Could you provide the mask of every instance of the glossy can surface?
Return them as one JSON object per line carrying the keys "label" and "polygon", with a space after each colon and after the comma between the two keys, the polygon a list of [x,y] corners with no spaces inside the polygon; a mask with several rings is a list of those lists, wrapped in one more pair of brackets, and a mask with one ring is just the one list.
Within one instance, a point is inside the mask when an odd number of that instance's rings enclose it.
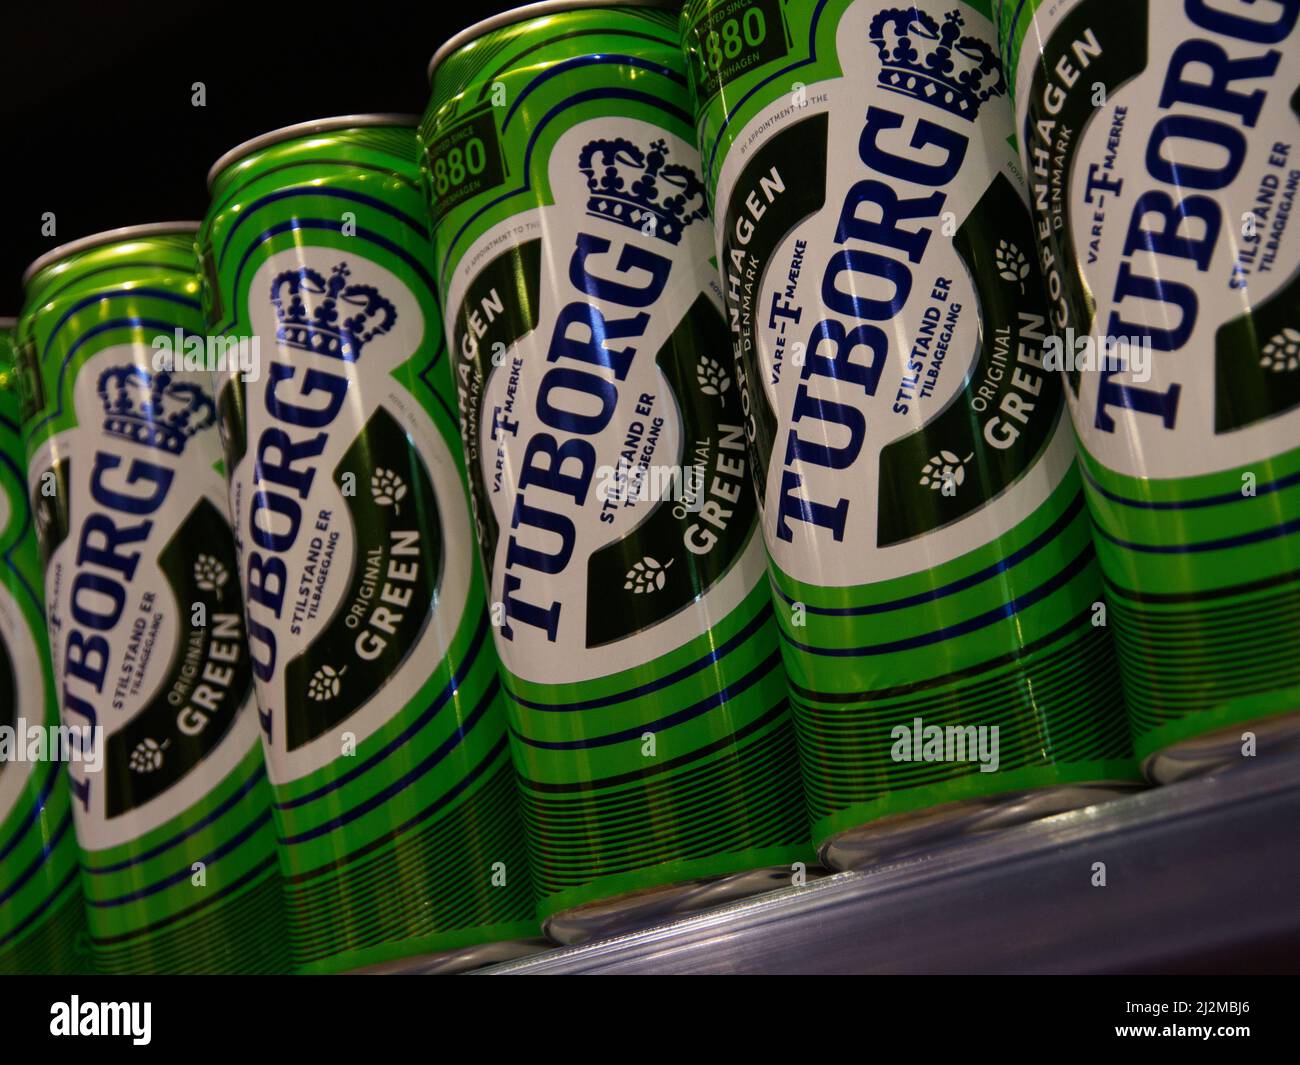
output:
{"label": "glossy can surface", "polygon": [[29,268],[19,335],[28,448],[27,477],[45,564],[44,588],[54,674],[65,726],[102,726],[96,762],[67,764],[83,870],[91,947],[99,970],[107,972],[281,972],[288,960],[265,767],[260,749],[233,540],[226,514],[216,410],[208,373],[168,361],[189,342],[203,345],[193,223],[120,230],[58,249]]}
{"label": "glossy can surface", "polygon": [[[727,365],[727,344],[675,13],[642,6],[539,5],[445,50],[433,65],[431,102],[421,130],[435,223],[435,269],[442,291],[481,552],[502,624],[496,629],[542,914],[557,937],[580,937],[650,912],[609,901],[655,889],[651,907],[685,905],[696,881],[725,877],[736,892],[751,891],[757,869],[789,881],[791,863],[809,859],[808,829],[748,470],[738,393]],[[556,916],[577,909],[591,918],[585,933]]]}
{"label": "glossy can surface", "polygon": [[1009,122],[992,24],[979,5],[930,2],[897,6],[872,0],[695,0],[682,16],[720,264],[795,713],[815,838],[830,862],[850,865],[877,850],[843,843],[878,831],[884,850],[949,830],[959,833],[1084,802],[1136,781],[1109,631],[1097,623],[1101,589],[1059,376],[1042,367],[1047,315]]}
{"label": "glossy can surface", "polygon": [[0,321],[0,729],[6,730],[5,750],[0,759],[0,973],[71,973],[88,971],[91,962],[84,950],[85,925],[71,802],[65,767],[51,752],[48,733],[32,747],[31,732],[59,724],[58,703],[50,668],[41,589],[41,571],[35,524],[26,488],[26,458],[20,430],[20,407],[13,320]]}
{"label": "glossy can surface", "polygon": [[418,953],[471,952],[475,945],[538,935],[495,656],[473,543],[449,372],[428,255],[428,209],[420,186],[415,120],[398,116],[349,116],[282,130],[235,150],[213,168],[210,210],[201,234],[208,321],[213,335],[257,343],[257,375],[227,372],[219,386],[230,494],[248,610],[253,665],[274,798],[295,963],[303,971],[327,971],[373,965]]}
{"label": "glossy can surface", "polygon": [[1114,620],[1138,755],[1153,778],[1167,780],[1229,764],[1271,745],[1300,741],[1300,656],[1285,651],[1300,640],[1300,248],[1293,208],[1300,182],[1300,132],[1295,73],[1300,64],[1300,3],[1222,3],[1141,1],[1117,5],[1074,0],[998,4],[1002,51],[1014,81],[1016,130],[1030,181],[1037,241],[1033,256],[1047,265],[1053,329],[1076,338],[1128,339],[1142,346],[1110,367],[1077,369],[1069,375],[1067,398],[1081,445],[1083,474]]}

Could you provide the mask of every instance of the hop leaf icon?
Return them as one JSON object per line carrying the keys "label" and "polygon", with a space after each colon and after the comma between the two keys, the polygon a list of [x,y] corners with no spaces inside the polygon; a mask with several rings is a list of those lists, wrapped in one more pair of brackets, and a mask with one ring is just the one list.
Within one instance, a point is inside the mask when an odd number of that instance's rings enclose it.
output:
{"label": "hop leaf icon", "polygon": [[1261,350],[1260,363],[1262,368],[1278,373],[1300,369],[1300,330],[1286,326],[1265,344]]}
{"label": "hop leaf icon", "polygon": [[721,364],[709,356],[702,355],[697,362],[696,372],[701,391],[707,395],[722,395],[730,387],[731,381]]}
{"label": "hop leaf icon", "polygon": [[965,463],[973,459],[973,453],[962,459],[949,450],[942,450],[936,455],[931,457],[922,469],[919,484],[937,491],[942,490],[945,484],[950,483],[956,488],[961,486],[965,479]]}
{"label": "hop leaf icon", "polygon": [[1018,282],[1025,280],[1030,272],[1030,265],[1017,246],[1002,238],[995,249],[995,259],[999,270],[999,274],[1005,281]]}
{"label": "hop leaf icon", "polygon": [[397,505],[407,495],[407,487],[401,477],[393,471],[385,468],[377,467],[371,477],[371,492],[376,503],[382,506],[393,506],[395,513],[400,514],[400,509]]}
{"label": "hop leaf icon", "polygon": [[193,572],[197,586],[204,591],[220,591],[228,581],[229,575],[224,565],[216,558],[202,552],[196,559]]}
{"label": "hop leaf icon", "polygon": [[327,701],[338,696],[341,688],[340,679],[345,672],[347,667],[338,670],[328,665],[322,665],[315,671],[308,684],[307,695],[315,701]]}
{"label": "hop leaf icon", "polygon": [[163,766],[164,755],[163,753],[170,743],[170,739],[160,744],[152,738],[147,737],[138,742],[129,757],[128,764],[131,771],[139,774],[152,773]]}
{"label": "hop leaf icon", "polygon": [[671,559],[665,564],[661,564],[651,556],[646,556],[641,560],[635,563],[625,576],[625,590],[631,590],[635,594],[647,594],[664,588],[666,581],[666,571],[674,563]]}

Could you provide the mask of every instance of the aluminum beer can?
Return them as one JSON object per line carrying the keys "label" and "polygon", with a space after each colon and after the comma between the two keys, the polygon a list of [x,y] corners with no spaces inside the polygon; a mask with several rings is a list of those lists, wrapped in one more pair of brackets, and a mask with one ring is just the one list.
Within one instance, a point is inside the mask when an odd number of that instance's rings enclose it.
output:
{"label": "aluminum beer can", "polygon": [[550,935],[567,942],[788,882],[812,853],[746,455],[740,395],[731,369],[675,12],[642,5],[543,3],[517,9],[462,32],[436,53],[430,66],[432,97],[421,131],[434,218],[435,254],[482,557],[486,568],[542,918]]}
{"label": "aluminum beer can", "polygon": [[1300,4],[1292,0],[1099,3],[1027,1],[997,5],[1004,63],[1013,80],[1016,127],[1031,193],[1036,258],[1044,268],[1081,461],[1118,647],[1137,754],[1153,780],[1177,780],[1300,742],[1300,518],[1300,233],[1293,221],[1300,184],[1300,128],[1295,91],[1300,57]]}
{"label": "aluminum beer can", "polygon": [[417,954],[433,954],[425,968],[465,968],[515,955],[539,937],[495,655],[473,542],[450,376],[429,260],[429,216],[420,181],[415,116],[371,115],[334,118],[280,129],[233,149],[211,168],[211,206],[201,234],[208,322],[213,336],[257,350],[258,359],[230,361],[219,390],[233,515],[248,613],[253,667],[273,792],[295,963],[301,971],[326,971],[383,965]]}
{"label": "aluminum beer can", "polygon": [[932,0],[900,5],[864,0],[694,0],[682,11],[704,173],[711,193],[718,259],[757,486],[816,842],[829,863],[840,867],[1110,797],[1137,780],[1061,382],[1041,364],[1049,323],[1010,127],[992,23],[981,5]]}
{"label": "aluminum beer can", "polygon": [[89,761],[68,763],[92,953],[103,972],[273,972],[287,967],[287,944],[266,773],[258,738],[243,611],[221,473],[217,413],[207,372],[182,360],[205,347],[194,242],[197,223],[165,223],[111,231],[57,248],[28,267],[19,337],[28,455],[27,476],[44,563],[44,591],[53,671],[65,727],[94,730]]}
{"label": "aluminum beer can", "polygon": [[85,925],[70,793],[63,759],[79,755],[53,731],[59,724],[57,698],[49,662],[35,521],[28,496],[15,351],[15,319],[0,319],[0,974],[84,972],[90,967],[84,948]]}

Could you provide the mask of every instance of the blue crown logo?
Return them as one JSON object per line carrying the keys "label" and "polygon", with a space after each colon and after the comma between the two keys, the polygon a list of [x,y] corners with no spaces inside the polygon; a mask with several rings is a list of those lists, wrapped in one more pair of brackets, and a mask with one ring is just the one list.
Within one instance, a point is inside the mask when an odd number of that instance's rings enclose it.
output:
{"label": "blue crown logo", "polygon": [[372,339],[388,332],[397,320],[397,310],[373,285],[349,283],[350,272],[345,262],[333,267],[328,280],[315,270],[305,267],[285,271],[274,278],[271,287],[271,298],[279,319],[276,336],[277,343],[354,363],[359,357],[363,346]]}
{"label": "blue crown logo", "polygon": [[684,165],[666,162],[669,148],[663,139],[652,142],[647,153],[626,138],[590,141],[580,152],[578,163],[580,171],[586,176],[590,195],[587,206],[588,214],[620,223],[658,237],[674,245],[679,242],[682,230],[696,220],[708,218],[704,188],[695,172]]}
{"label": "blue crown logo", "polygon": [[98,391],[106,415],[103,425],[104,431],[141,445],[157,448],[179,456],[192,435],[212,426],[216,420],[215,404],[199,385],[186,381],[175,380],[169,371],[149,372],[135,365],[128,364],[107,369],[98,378]]}
{"label": "blue crown logo", "polygon": [[948,12],[941,27],[929,14],[911,7],[881,11],[870,23],[869,38],[878,49],[882,65],[877,81],[881,88],[921,100],[973,122],[984,100],[1006,93],[1003,74],[993,47],[979,38],[961,33],[963,20],[959,11]]}

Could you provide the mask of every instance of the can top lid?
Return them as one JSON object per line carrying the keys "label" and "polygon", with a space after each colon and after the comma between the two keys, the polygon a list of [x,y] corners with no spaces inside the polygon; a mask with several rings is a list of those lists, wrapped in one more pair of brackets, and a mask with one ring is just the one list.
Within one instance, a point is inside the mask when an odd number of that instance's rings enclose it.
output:
{"label": "can top lid", "polygon": [[455,34],[437,49],[427,66],[427,78],[431,83],[436,67],[452,53],[477,38],[502,27],[537,18],[570,10],[601,7],[612,8],[633,6],[642,7],[673,8],[679,6],[678,0],[542,0],[513,8],[473,24]]}
{"label": "can top lid", "polygon": [[304,121],[275,129],[242,142],[219,157],[209,170],[207,176],[207,186],[209,190],[220,173],[244,157],[271,145],[304,136],[336,130],[361,126],[407,126],[418,128],[421,119],[418,115],[399,113],[370,113],[339,116]]}
{"label": "can top lid", "polygon": [[196,221],[171,221],[122,227],[104,231],[60,245],[40,256],[27,267],[22,276],[22,282],[24,286],[39,272],[59,260],[102,245],[140,238],[173,234],[197,234],[201,224]]}

